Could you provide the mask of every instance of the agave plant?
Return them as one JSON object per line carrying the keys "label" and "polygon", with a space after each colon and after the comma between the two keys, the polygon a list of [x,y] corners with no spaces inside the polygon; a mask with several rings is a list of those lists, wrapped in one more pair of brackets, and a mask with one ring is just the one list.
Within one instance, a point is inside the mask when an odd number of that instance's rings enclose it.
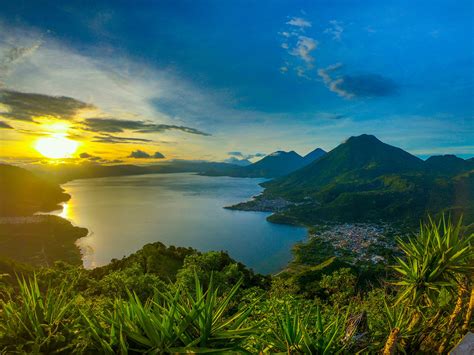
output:
{"label": "agave plant", "polygon": [[8,352],[49,353],[73,350],[76,333],[77,320],[79,316],[74,305],[75,299],[71,291],[72,285],[66,286],[64,282],[57,287],[50,287],[42,293],[35,274],[32,279],[18,279],[19,289],[17,293],[9,293],[6,301],[0,301],[0,346]]}
{"label": "agave plant", "polygon": [[315,319],[311,319],[312,311],[303,312],[299,308],[292,310],[288,303],[284,303],[282,307],[274,307],[276,319],[275,326],[266,334],[265,339],[268,345],[264,352],[285,352],[289,354],[294,353],[327,354],[332,354],[341,352],[345,349],[341,341],[344,334],[344,325],[346,317],[335,315],[332,320],[325,319],[321,313],[319,306],[316,308]]}
{"label": "agave plant", "polygon": [[[438,303],[442,295],[449,293],[453,299],[456,295],[458,299],[451,318],[456,319],[462,305],[462,298],[459,297],[460,289],[466,287],[460,281],[469,276],[474,270],[474,252],[472,245],[474,238],[474,234],[466,235],[462,234],[462,219],[455,225],[443,216],[437,223],[430,218],[427,224],[421,225],[419,234],[407,241],[398,240],[400,248],[405,253],[405,258],[397,258],[397,265],[393,267],[399,276],[399,280],[393,283],[400,288],[395,305],[403,305],[413,310],[408,327],[408,331],[416,328],[426,312],[433,315],[431,321],[426,323],[431,326],[437,322],[441,315]],[[399,337],[394,328],[384,348],[393,348],[389,345]],[[433,308],[438,308],[437,313]]]}
{"label": "agave plant", "polygon": [[410,309],[401,304],[399,304],[392,306],[388,306],[386,299],[384,299],[385,311],[384,315],[385,315],[387,325],[390,332],[387,340],[384,347],[383,352],[384,355],[390,355],[394,354],[398,350],[402,350],[400,346],[400,340],[408,337],[411,331],[410,328],[410,323],[412,322],[413,310]]}
{"label": "agave plant", "polygon": [[407,302],[416,307],[431,306],[437,302],[438,297],[442,290],[446,290],[456,295],[459,285],[458,281],[460,275],[468,275],[474,271],[474,266],[472,262],[474,258],[474,250],[472,246],[474,239],[474,234],[466,235],[461,234],[462,221],[460,219],[455,226],[443,216],[437,223],[430,218],[428,223],[421,226],[418,236],[407,241],[398,240],[400,248],[405,253],[405,259],[397,258],[397,264],[394,268],[401,278],[393,284],[401,287],[397,303]]}
{"label": "agave plant", "polygon": [[214,285],[212,278],[208,289],[205,292],[199,280],[196,276],[194,295],[176,285],[164,293],[157,293],[155,297],[144,303],[134,294],[130,294],[128,301],[116,300],[112,310],[96,317],[85,314],[83,316],[91,329],[90,333],[96,342],[96,349],[105,353],[111,353],[116,352],[125,353],[129,350],[150,353],[228,351],[235,351],[240,350],[240,343],[249,336],[254,334],[255,330],[243,325],[251,310],[250,306],[233,312],[229,312],[230,305],[242,281],[234,285],[228,294],[222,297],[218,296],[218,290]]}

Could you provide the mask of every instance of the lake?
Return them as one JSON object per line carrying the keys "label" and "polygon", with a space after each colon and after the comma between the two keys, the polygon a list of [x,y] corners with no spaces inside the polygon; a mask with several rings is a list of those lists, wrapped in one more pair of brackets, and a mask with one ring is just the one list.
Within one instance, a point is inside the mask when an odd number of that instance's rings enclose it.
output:
{"label": "lake", "polygon": [[291,248],[296,242],[304,240],[308,232],[303,228],[269,223],[265,220],[269,213],[226,210],[222,207],[246,200],[261,192],[262,188],[258,185],[263,179],[219,177],[208,177],[185,173],[112,177],[78,180],[67,183],[62,186],[72,197],[64,206],[63,210],[59,215],[70,220],[76,225],[88,228],[90,235],[77,241],[84,254],[84,267],[91,268],[106,264],[113,258],[120,258],[136,251],[145,244],[159,241],[165,244],[186,247],[193,247],[200,251],[219,250],[228,251],[233,258],[262,273],[273,273],[282,269],[291,259]]}

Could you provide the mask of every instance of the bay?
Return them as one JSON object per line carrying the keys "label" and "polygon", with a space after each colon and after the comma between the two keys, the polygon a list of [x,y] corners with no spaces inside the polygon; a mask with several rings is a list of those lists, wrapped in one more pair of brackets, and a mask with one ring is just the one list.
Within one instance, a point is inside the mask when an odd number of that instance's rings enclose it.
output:
{"label": "bay", "polygon": [[226,210],[222,207],[246,200],[261,192],[262,188],[258,185],[263,179],[220,177],[208,177],[185,173],[112,177],[76,180],[62,186],[73,197],[65,205],[60,215],[78,225],[89,229],[89,235],[77,241],[84,254],[84,267],[91,268],[107,264],[113,258],[120,258],[136,251],[146,244],[159,241],[167,245],[171,245],[195,248],[200,251],[221,250],[227,251],[233,258],[261,273],[273,273],[282,269],[291,260],[291,246],[307,237],[305,228],[274,224],[265,221],[269,213]]}

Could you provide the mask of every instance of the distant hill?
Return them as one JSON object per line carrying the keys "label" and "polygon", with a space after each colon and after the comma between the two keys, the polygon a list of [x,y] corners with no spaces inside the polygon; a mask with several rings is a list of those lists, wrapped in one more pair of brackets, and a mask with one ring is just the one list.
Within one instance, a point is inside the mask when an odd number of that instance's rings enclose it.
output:
{"label": "distant hill", "polygon": [[452,176],[474,169],[474,160],[472,159],[465,160],[454,155],[439,155],[429,157],[425,162],[425,167],[429,172],[443,174]]}
{"label": "distant hill", "polygon": [[326,153],[327,152],[320,148],[317,148],[315,149],[303,157],[305,165],[307,165],[315,161],[320,158],[326,154]]}
{"label": "distant hill", "polygon": [[[474,192],[474,172],[467,167],[470,163],[458,158],[446,157],[429,159],[425,162],[403,150],[384,143],[370,135],[352,137],[316,161],[286,176],[264,183],[265,189],[262,200],[283,198],[295,204],[273,216],[270,220],[282,222],[312,223],[318,220],[334,219],[339,220],[403,220],[418,219],[427,213],[436,213],[442,210],[450,210],[457,214],[464,213],[468,219],[473,218]],[[452,168],[446,167],[446,160],[453,166],[451,174],[445,173]]]}
{"label": "distant hill", "polygon": [[64,193],[61,187],[57,184],[41,178],[29,171],[15,166],[0,164],[0,216],[13,216],[30,215],[39,211],[50,211],[61,208],[58,205],[62,202],[67,201],[70,197],[68,194]]}
{"label": "distant hill", "polygon": [[202,174],[205,175],[221,175],[237,177],[257,177],[272,178],[284,176],[309,164],[318,159],[325,154],[324,150],[318,148],[303,157],[293,151],[288,152],[282,151],[277,151],[264,157],[260,160],[250,165],[242,167],[229,169],[228,167],[221,170],[207,171]]}
{"label": "distant hill", "polygon": [[240,168],[240,166],[233,164],[218,162],[176,160],[153,165],[143,165],[141,166],[129,164],[113,165],[102,165],[98,163],[66,164],[60,164],[52,166],[40,167],[35,167],[35,172],[42,177],[50,181],[61,183],[77,179],[96,178],[114,176],[137,175],[161,173],[181,173],[186,172],[205,173],[209,172],[211,176],[213,172],[231,172]]}
{"label": "distant hill", "polygon": [[277,151],[266,156],[260,160],[242,169],[243,174],[247,177],[273,177],[285,175],[302,167],[304,158],[295,152],[293,151],[288,152],[282,151]]}

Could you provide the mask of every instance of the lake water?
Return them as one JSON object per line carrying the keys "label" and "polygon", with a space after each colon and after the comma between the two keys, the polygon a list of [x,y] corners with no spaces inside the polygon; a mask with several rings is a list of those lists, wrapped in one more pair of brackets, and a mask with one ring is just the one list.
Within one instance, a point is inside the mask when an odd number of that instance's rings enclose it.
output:
{"label": "lake water", "polygon": [[222,207],[243,201],[259,193],[263,189],[258,185],[263,179],[253,179],[222,177],[207,177],[183,173],[113,177],[79,180],[68,183],[62,186],[72,197],[60,215],[70,220],[76,225],[88,228],[91,234],[78,242],[84,253],[84,265],[89,268],[106,264],[113,258],[120,258],[134,252],[147,243],[159,241],[167,245],[171,245],[196,248],[201,251],[218,250],[226,250],[233,258],[262,273],[270,273],[277,272],[286,265],[291,258],[291,246],[307,237],[305,228],[273,224],[266,221],[267,213],[227,210]]}

